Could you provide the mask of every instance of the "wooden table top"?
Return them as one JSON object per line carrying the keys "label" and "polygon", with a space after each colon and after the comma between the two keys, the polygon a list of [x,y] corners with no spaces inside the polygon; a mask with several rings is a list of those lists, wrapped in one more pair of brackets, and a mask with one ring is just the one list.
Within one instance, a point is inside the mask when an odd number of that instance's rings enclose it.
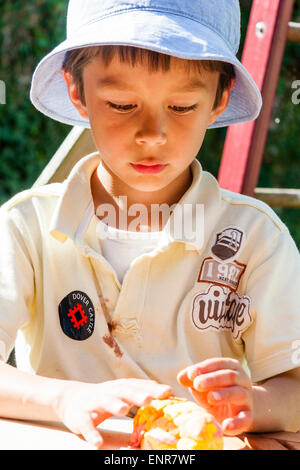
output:
{"label": "wooden table top", "polygon": [[[53,423],[25,421],[10,419],[0,419],[0,450],[93,450],[95,448],[78,436],[72,433],[65,427],[58,423]],[[300,433],[273,433],[271,434],[248,434],[237,437],[224,437],[224,450],[300,450]],[[133,427],[133,420],[129,418],[111,418],[104,421],[99,427],[104,439],[104,443],[103,450],[115,450],[128,447],[129,440]]]}

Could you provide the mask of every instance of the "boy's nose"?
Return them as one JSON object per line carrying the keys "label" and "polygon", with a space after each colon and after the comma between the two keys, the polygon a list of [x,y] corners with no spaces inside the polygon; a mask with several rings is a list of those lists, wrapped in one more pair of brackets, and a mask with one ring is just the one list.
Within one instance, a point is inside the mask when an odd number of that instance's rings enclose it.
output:
{"label": "boy's nose", "polygon": [[153,146],[158,145],[164,145],[167,140],[167,136],[166,131],[161,121],[157,119],[148,119],[143,122],[135,136],[136,142],[137,144],[142,145],[148,144]]}
{"label": "boy's nose", "polygon": [[150,130],[144,130],[146,131],[139,132],[136,136],[136,143],[140,145],[144,144],[153,145],[151,146],[158,145],[162,145],[166,143],[166,134],[163,132],[156,131]]}

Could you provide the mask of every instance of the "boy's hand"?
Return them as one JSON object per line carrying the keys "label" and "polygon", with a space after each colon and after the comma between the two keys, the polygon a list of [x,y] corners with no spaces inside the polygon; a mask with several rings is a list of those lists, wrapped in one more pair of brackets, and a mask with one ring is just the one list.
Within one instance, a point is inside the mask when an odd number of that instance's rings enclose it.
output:
{"label": "boy's hand", "polygon": [[103,445],[103,439],[99,431],[96,427],[106,419],[112,416],[126,416],[132,406],[139,406],[147,405],[153,399],[160,399],[169,397],[172,393],[171,387],[156,382],[151,380],[135,379],[116,379],[118,380],[109,381],[98,384],[93,384],[77,382],[71,382],[64,387],[55,406],[55,411],[60,420],[73,432],[83,436],[86,441],[98,448]]}
{"label": "boy's hand", "polygon": [[188,388],[197,402],[216,418],[223,428],[224,433],[228,435],[236,435],[248,431],[253,421],[253,399],[252,384],[248,376],[240,363],[236,360],[229,358],[212,358],[189,367],[179,372],[177,379],[181,385]]}

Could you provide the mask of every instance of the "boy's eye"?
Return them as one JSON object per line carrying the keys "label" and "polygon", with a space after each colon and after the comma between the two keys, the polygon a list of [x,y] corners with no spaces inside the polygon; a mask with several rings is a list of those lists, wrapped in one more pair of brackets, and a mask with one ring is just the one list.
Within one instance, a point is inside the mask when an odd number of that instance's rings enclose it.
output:
{"label": "boy's eye", "polygon": [[197,104],[187,107],[185,107],[171,106],[171,107],[175,112],[180,113],[184,113],[190,111],[195,111],[197,108]]}
{"label": "boy's eye", "polygon": [[109,102],[108,101],[108,106],[114,109],[121,111],[129,111],[135,107],[137,106],[135,105],[130,105],[132,104],[126,105],[119,105]]}
{"label": "boy's eye", "polygon": [[[117,110],[123,112],[129,111],[135,108],[137,106],[135,105],[130,105],[132,104],[126,105],[118,105],[111,102],[106,103],[109,107]],[[194,105],[186,107],[172,106],[170,106],[171,109],[177,113],[183,114],[189,111],[195,111],[197,108],[197,104]]]}

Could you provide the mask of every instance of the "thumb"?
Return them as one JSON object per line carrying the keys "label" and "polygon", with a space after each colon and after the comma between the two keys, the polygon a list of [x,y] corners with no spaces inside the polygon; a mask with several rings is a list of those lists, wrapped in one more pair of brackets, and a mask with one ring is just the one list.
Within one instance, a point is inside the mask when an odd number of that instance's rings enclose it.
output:
{"label": "thumb", "polygon": [[189,387],[189,390],[191,394],[196,401],[199,405],[205,408],[207,408],[211,405],[210,404],[208,401],[208,393],[207,391],[203,392],[200,392],[191,387]]}
{"label": "thumb", "polygon": [[102,447],[104,442],[103,438],[100,433],[93,421],[92,418],[88,415],[85,420],[82,424],[80,428],[80,432],[84,439],[90,444],[98,449]]}

